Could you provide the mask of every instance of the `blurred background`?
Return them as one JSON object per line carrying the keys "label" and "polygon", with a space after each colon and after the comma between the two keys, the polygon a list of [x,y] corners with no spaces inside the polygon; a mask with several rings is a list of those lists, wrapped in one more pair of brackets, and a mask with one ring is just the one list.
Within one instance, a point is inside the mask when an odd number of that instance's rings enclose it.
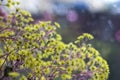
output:
{"label": "blurred background", "polygon": [[[95,38],[94,40],[90,42],[96,49],[98,49],[102,56],[108,61],[110,68],[110,75],[109,80],[120,80],[120,37],[120,0],[20,0],[20,7],[25,10],[30,11],[32,15],[36,22],[39,20],[44,21],[55,21],[61,24],[61,28],[56,31],[62,35],[64,43],[69,43],[70,41],[74,41],[77,37],[78,36],[83,33],[88,33],[92,34]],[[10,12],[8,11],[14,10],[15,7],[9,8],[9,9],[4,6],[0,6],[0,16],[4,16]],[[7,0],[1,0],[2,4],[6,4]],[[15,0],[18,1],[19,1],[19,0]]]}

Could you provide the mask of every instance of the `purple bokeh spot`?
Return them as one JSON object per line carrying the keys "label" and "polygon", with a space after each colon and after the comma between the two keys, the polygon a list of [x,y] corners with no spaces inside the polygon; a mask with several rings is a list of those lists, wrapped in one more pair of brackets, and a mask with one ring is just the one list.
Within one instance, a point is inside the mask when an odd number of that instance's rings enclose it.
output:
{"label": "purple bokeh spot", "polygon": [[118,42],[120,42],[120,30],[119,30],[115,33],[115,37]]}
{"label": "purple bokeh spot", "polygon": [[67,20],[71,22],[74,22],[78,20],[78,15],[76,11],[72,10],[68,11],[68,12],[66,16]]}

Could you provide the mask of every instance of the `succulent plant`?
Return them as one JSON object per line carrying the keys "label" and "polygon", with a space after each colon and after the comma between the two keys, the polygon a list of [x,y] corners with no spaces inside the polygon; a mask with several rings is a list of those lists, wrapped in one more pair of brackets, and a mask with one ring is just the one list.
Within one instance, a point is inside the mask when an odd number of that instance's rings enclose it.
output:
{"label": "succulent plant", "polygon": [[[107,80],[108,78],[109,72],[109,68],[107,62],[103,59],[98,51],[94,48],[93,48],[91,44],[88,44],[88,41],[93,39],[93,36],[87,33],[85,33],[78,37],[76,41],[71,43],[67,44],[62,41],[62,39],[61,35],[56,32],[56,29],[60,27],[60,26],[57,22],[53,22],[47,21],[48,22],[41,21],[38,23],[34,24],[34,21],[30,13],[24,10],[19,9],[21,8],[16,8],[16,12],[11,12],[6,19],[4,17],[0,17],[0,68],[0,80],[8,80],[12,79],[27,80],[57,80],[58,78],[61,80]],[[14,3],[10,0],[9,0],[7,5],[6,6],[14,5],[18,5],[19,3],[18,2],[14,2]]]}

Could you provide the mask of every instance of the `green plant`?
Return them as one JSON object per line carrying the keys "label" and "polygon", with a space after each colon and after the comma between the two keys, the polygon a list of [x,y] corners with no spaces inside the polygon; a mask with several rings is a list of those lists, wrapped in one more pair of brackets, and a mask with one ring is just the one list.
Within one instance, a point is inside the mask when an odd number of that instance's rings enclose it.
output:
{"label": "green plant", "polygon": [[[18,78],[21,80],[57,80],[58,78],[61,80],[107,80],[109,73],[109,68],[107,62],[101,57],[99,52],[89,44],[88,45],[87,41],[93,39],[93,36],[87,33],[84,34],[78,37],[76,41],[73,43],[66,44],[60,39],[62,39],[60,35],[55,30],[61,26],[58,23],[54,22],[54,23],[47,21],[49,22],[40,22],[36,24],[33,23],[34,20],[32,18],[30,13],[24,10],[17,8],[16,7],[16,11],[9,14],[7,20],[3,17],[0,18],[0,69],[0,76],[1,80],[17,79]],[[9,7],[13,2],[9,0],[7,6]],[[14,2],[14,5],[18,4],[18,2]]]}

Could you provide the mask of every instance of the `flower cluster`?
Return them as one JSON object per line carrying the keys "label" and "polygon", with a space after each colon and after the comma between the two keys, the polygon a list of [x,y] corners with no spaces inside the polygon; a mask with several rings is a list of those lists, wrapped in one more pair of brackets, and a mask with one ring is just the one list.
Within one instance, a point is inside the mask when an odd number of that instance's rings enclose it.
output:
{"label": "flower cluster", "polygon": [[0,19],[0,70],[0,80],[2,80],[7,79],[7,80],[11,79],[28,80],[57,80],[58,78],[61,80],[107,80],[109,73],[109,68],[107,62],[101,57],[99,52],[89,44],[87,44],[87,41],[93,39],[93,36],[87,33],[84,34],[78,37],[76,41],[72,43],[66,44],[63,42],[61,36],[55,30],[61,26],[58,23],[54,22],[54,23],[49,21],[47,22],[40,22],[36,24],[33,24],[33,20],[30,13],[25,11],[18,8],[17,7],[16,12],[13,12],[9,15],[7,20],[5,20],[3,16]]}

